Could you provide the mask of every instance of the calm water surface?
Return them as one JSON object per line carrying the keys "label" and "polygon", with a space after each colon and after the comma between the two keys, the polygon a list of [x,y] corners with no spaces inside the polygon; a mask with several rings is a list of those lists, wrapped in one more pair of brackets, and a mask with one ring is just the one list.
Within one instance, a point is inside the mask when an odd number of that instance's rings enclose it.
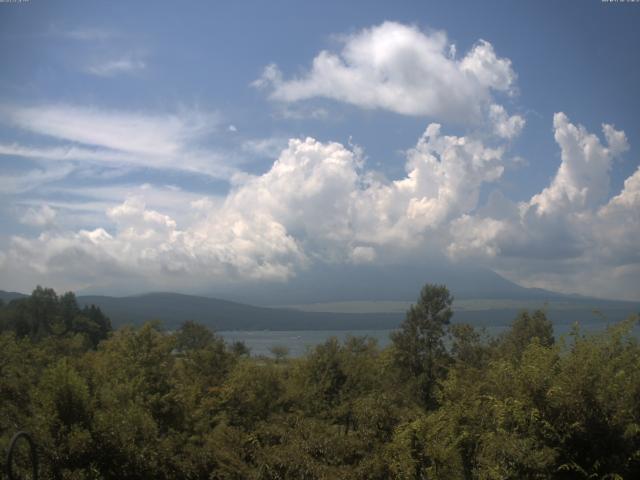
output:
{"label": "calm water surface", "polygon": [[338,330],[325,330],[317,331],[313,330],[299,331],[274,331],[265,330],[261,331],[226,331],[216,332],[228,342],[243,341],[254,356],[261,355],[271,356],[270,349],[275,346],[285,346],[289,348],[289,356],[296,357],[304,355],[308,349],[324,342],[334,336],[341,342],[350,336],[366,337],[375,338],[380,346],[386,346],[390,343],[389,335],[393,330],[354,330],[350,331]]}
{"label": "calm water surface", "polygon": [[[289,356],[296,357],[304,355],[308,349],[324,342],[334,336],[341,342],[350,336],[367,337],[375,339],[381,347],[387,346],[390,342],[389,334],[394,330],[309,330],[287,331],[277,331],[263,330],[261,331],[224,331],[216,332],[228,342],[243,341],[250,350],[253,356],[263,355],[271,356],[270,349],[275,346],[285,346],[289,348]],[[580,324],[582,332],[591,332],[604,329],[608,324],[601,322],[589,322]],[[567,334],[571,330],[572,324],[566,323],[556,323],[553,328],[557,337]],[[493,326],[485,326],[485,331],[491,336],[497,335],[510,327],[506,325],[495,325]]]}

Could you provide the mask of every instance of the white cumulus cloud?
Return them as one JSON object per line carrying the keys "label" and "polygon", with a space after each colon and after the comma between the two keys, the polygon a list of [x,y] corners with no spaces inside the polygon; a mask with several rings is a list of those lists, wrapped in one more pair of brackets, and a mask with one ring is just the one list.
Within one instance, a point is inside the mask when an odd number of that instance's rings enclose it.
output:
{"label": "white cumulus cloud", "polygon": [[509,116],[503,106],[495,104],[489,106],[489,119],[493,126],[493,132],[498,136],[505,139],[512,139],[518,136],[524,127],[526,122],[522,116],[518,115]]}
{"label": "white cumulus cloud", "polygon": [[87,286],[132,279],[142,285],[175,286],[186,278],[204,284],[249,280],[290,281],[300,271],[321,263],[345,263],[360,264],[410,260],[416,255],[447,255],[454,259],[479,261],[523,284],[592,295],[637,299],[640,257],[636,239],[640,236],[640,169],[626,181],[621,192],[609,199],[609,171],[614,160],[628,148],[624,133],[604,124],[602,140],[561,113],[554,116],[555,138],[562,156],[557,174],[546,187],[526,201],[515,203],[495,192],[484,205],[479,202],[481,189],[501,179],[506,161],[503,148],[489,146],[475,136],[444,135],[440,124],[430,124],[412,149],[406,152],[406,175],[392,181],[367,167],[360,149],[310,138],[290,140],[268,171],[260,175],[237,176],[228,195],[218,198],[184,196],[183,207],[190,213],[175,215],[162,206],[152,208],[144,201],[145,189],[106,210],[110,225],[97,225],[92,229],[46,231],[36,238],[14,237],[9,248],[2,252],[5,270],[64,279]]}
{"label": "white cumulus cloud", "polygon": [[556,113],[554,117],[554,135],[561,152],[561,162],[556,174],[549,185],[529,200],[515,204],[502,197],[501,208],[491,205],[472,214],[463,216],[452,222],[450,229],[452,241],[447,250],[450,256],[460,259],[483,259],[516,281],[528,285],[606,297],[638,299],[640,295],[637,285],[640,280],[640,254],[636,243],[640,233],[640,169],[627,179],[621,192],[609,200],[610,171],[614,159],[628,149],[625,133],[603,124],[604,142],[580,125],[571,123],[565,113]]}
{"label": "white cumulus cloud", "polygon": [[406,177],[391,182],[366,169],[359,148],[350,149],[338,143],[322,143],[311,138],[291,140],[268,171],[261,175],[240,178],[222,203],[201,197],[184,204],[192,211],[187,224],[147,206],[143,199],[144,191],[109,209],[107,215],[114,228],[108,231],[105,227],[43,234],[36,238],[15,237],[7,253],[7,262],[15,267],[27,265],[40,274],[56,274],[62,262],[80,251],[83,262],[69,262],[67,276],[89,282],[90,272],[95,272],[95,281],[105,281],[104,269],[115,275],[144,276],[148,282],[173,281],[183,275],[209,282],[221,281],[225,278],[286,280],[316,262],[339,262],[368,263],[377,261],[385,251],[419,247],[431,235],[438,237],[450,219],[476,209],[481,183],[496,181],[502,173],[502,150],[489,148],[472,138],[442,135],[440,125],[431,124],[413,149],[407,152]]}
{"label": "white cumulus cloud", "polygon": [[498,57],[489,41],[480,40],[460,61],[455,58],[455,49],[443,32],[424,32],[416,27],[393,22],[385,22],[380,25],[343,37],[343,49],[338,53],[323,50],[315,57],[309,72],[298,77],[287,80],[275,64],[268,65],[259,79],[254,82],[255,87],[270,89],[270,98],[284,102],[292,102],[317,97],[324,97],[371,109],[378,108],[408,115],[417,115],[462,122],[481,119],[494,91],[514,93],[516,76],[509,59]]}
{"label": "white cumulus cloud", "polygon": [[555,141],[560,145],[562,162],[558,171],[550,186],[531,199],[531,204],[537,206],[537,212],[541,214],[550,213],[559,210],[593,208],[605,199],[609,190],[609,175],[613,158],[625,151],[628,147],[624,133],[616,131],[611,125],[603,125],[607,145],[603,145],[595,134],[590,134],[583,126],[571,124],[565,113],[555,113],[554,118]]}

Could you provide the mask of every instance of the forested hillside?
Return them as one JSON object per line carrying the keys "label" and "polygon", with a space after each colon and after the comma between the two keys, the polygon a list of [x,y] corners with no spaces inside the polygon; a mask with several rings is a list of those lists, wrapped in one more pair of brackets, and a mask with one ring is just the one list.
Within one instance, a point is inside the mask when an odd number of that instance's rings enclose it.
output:
{"label": "forested hillside", "polygon": [[164,332],[158,323],[111,331],[109,320],[96,307],[79,308],[72,293],[59,296],[49,289],[37,289],[31,297],[4,304],[0,310],[0,443],[4,448],[17,430],[30,430],[38,447],[42,478],[71,479],[413,479],[640,478],[640,346],[633,331],[639,320],[635,316],[600,333],[585,335],[577,325],[569,337],[554,340],[553,326],[542,311],[520,313],[507,332],[496,338],[488,338],[470,325],[451,324],[452,299],[444,286],[426,285],[386,350],[366,338],[351,338],[341,344],[331,339],[298,359],[288,359],[284,350],[275,359],[250,357],[242,344],[229,345],[203,326],[188,321],[173,333]]}

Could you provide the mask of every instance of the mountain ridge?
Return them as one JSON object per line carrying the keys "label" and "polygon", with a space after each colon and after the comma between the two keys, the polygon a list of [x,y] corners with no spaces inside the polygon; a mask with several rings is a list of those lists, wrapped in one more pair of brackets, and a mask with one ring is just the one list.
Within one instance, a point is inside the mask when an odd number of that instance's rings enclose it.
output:
{"label": "mountain ridge", "polygon": [[230,284],[226,286],[219,286],[212,292],[214,297],[227,299],[243,303],[258,304],[263,306],[347,301],[411,301],[415,300],[422,286],[427,283],[445,284],[454,297],[459,299],[480,298],[538,299],[545,300],[576,298],[576,294],[564,294],[538,288],[523,287],[486,268],[455,265],[444,263],[427,264],[417,264],[412,266],[402,265],[324,265],[309,271],[299,272],[294,279],[286,283],[262,282],[246,283],[241,286]]}
{"label": "mountain ridge", "polygon": [[[151,292],[123,297],[100,295],[78,295],[79,306],[98,305],[112,321],[115,328],[125,325],[137,325],[150,320],[160,320],[166,329],[177,329],[184,321],[192,320],[218,331],[241,330],[357,330],[396,329],[406,314],[402,310],[360,313],[341,311],[316,311],[284,306],[276,308],[250,305],[228,300],[171,292]],[[640,302],[606,301],[596,299],[564,297],[564,301],[552,301],[548,304],[542,300],[530,299],[523,308],[525,302],[484,299],[477,301],[459,301],[463,308],[457,308],[454,300],[454,321],[470,323],[477,326],[506,325],[524,308],[546,308],[548,316],[556,323],[616,321],[640,310]],[[0,299],[27,297],[23,293],[0,291]],[[594,309],[601,313],[595,314]]]}

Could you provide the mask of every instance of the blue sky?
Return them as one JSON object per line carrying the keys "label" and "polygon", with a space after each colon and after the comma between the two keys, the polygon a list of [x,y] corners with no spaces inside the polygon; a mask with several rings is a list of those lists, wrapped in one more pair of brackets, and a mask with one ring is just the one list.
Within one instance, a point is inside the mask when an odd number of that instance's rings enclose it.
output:
{"label": "blue sky", "polygon": [[30,290],[37,282],[64,289],[104,292],[171,288],[205,293],[224,281],[293,282],[298,273],[325,264],[403,264],[422,258],[483,265],[523,285],[616,298],[640,299],[640,257],[636,240],[640,231],[639,117],[640,62],[634,48],[640,43],[640,4],[583,1],[361,2],[91,2],[0,3],[1,72],[0,77],[0,289]]}

